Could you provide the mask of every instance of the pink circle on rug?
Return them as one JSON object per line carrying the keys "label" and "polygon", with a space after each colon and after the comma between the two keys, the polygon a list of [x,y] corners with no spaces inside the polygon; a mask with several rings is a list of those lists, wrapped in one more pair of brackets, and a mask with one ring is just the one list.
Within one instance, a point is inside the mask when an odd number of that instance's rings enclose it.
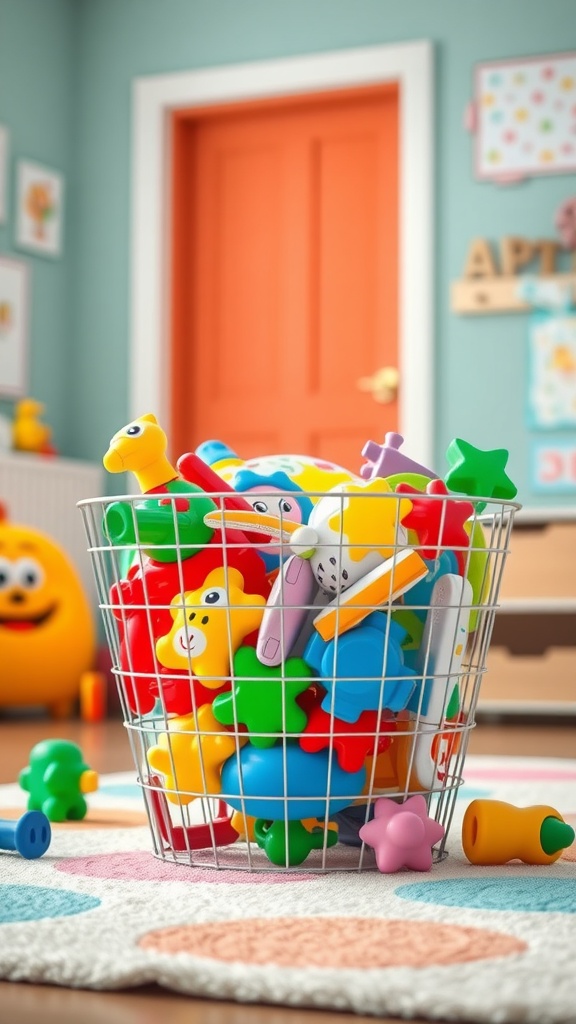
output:
{"label": "pink circle on rug", "polygon": [[500,766],[502,767],[482,768],[466,767],[464,772],[466,781],[477,780],[510,781],[571,781],[576,779],[576,769],[572,768],[549,769],[545,768],[521,768]]}
{"label": "pink circle on rug", "polygon": [[520,954],[528,948],[526,943],[511,935],[478,928],[419,921],[337,917],[282,918],[236,920],[159,929],[148,933],[137,942],[140,947],[168,955],[185,954],[222,961],[265,966],[343,968],[426,967],[500,958]]}
{"label": "pink circle on rug", "polygon": [[[72,875],[122,881],[176,882],[228,884],[276,884],[289,882],[312,881],[315,875],[286,871],[281,872],[265,870],[258,872],[250,872],[246,870],[232,870],[193,866],[156,859],[151,853],[135,851],[120,853],[100,854],[63,859],[54,865],[56,870]],[[246,855],[238,854],[236,867],[245,867],[247,863]]]}

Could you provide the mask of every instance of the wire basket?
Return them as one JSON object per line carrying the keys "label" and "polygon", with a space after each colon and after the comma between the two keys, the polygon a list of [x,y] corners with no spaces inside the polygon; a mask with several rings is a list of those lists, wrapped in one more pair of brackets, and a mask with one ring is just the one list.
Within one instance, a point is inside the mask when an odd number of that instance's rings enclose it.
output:
{"label": "wire basket", "polygon": [[[279,510],[277,534],[238,521],[227,506],[228,491],[206,495],[139,495],[89,499],[80,502],[119,699],[150,824],[155,856],[186,865],[254,871],[357,871],[375,868],[374,850],[359,834],[372,819],[381,796],[400,804],[415,796],[424,797],[426,815],[440,826],[432,860],[442,860],[459,787],[489,645],[516,503],[436,494],[418,494],[418,511],[425,528],[416,532],[402,525],[405,494],[308,493],[315,511],[324,508],[323,528],[295,530]],[[277,557],[277,570],[270,574],[261,556],[262,550]],[[196,519],[206,530],[189,528],[196,504]]]}

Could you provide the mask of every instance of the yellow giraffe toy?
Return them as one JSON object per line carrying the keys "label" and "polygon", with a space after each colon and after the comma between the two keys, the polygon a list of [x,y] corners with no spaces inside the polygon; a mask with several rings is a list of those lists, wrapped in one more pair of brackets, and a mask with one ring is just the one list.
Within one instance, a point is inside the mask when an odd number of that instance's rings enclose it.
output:
{"label": "yellow giraffe toy", "polygon": [[147,493],[180,478],[179,474],[166,457],[167,437],[153,414],[148,413],[132,421],[118,431],[111,439],[109,448],[103,459],[103,465],[111,473],[130,471],[134,474],[142,493]]}

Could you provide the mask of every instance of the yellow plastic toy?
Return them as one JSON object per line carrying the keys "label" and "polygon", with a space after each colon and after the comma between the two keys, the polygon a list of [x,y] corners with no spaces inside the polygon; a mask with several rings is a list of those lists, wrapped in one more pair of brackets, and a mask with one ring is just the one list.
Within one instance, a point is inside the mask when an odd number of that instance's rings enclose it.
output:
{"label": "yellow plastic toy", "polygon": [[524,808],[519,808],[502,800],[476,799],[470,804],[465,813],[462,826],[462,843],[465,855],[473,865],[500,865],[516,858],[530,865],[544,865],[553,863],[561,856],[562,852],[574,842],[575,832],[563,819],[557,810],[547,805],[536,805]]}
{"label": "yellow plastic toy", "polygon": [[54,718],[70,716],[79,693],[81,677],[94,664],[96,639],[92,613],[79,576],[64,551],[47,535],[26,526],[11,523],[0,517],[0,709],[36,706],[48,707]]}
{"label": "yellow plastic toy", "polygon": [[178,478],[178,470],[172,466],[166,455],[167,437],[153,414],[145,414],[127,424],[112,437],[109,448],[103,459],[103,465],[111,473],[130,471],[135,475],[142,494],[146,493]]}
{"label": "yellow plastic toy", "polygon": [[159,743],[147,752],[149,766],[164,776],[167,799],[176,804],[186,804],[203,795],[218,795],[222,789],[220,776],[223,763],[237,751],[238,747],[247,742],[247,737],[239,737],[227,732],[215,718],[210,705],[206,704],[199,708],[196,715],[183,716],[169,720],[169,732],[160,734]]}
{"label": "yellow plastic toy", "polygon": [[230,674],[230,648],[233,654],[248,635],[258,629],[263,617],[266,599],[258,594],[245,594],[242,574],[232,566],[226,570],[222,567],[214,570],[207,576],[201,588],[175,597],[172,601],[171,614],[174,621],[169,633],[157,640],[156,652],[159,663],[168,668],[191,669],[208,689],[219,689]]}
{"label": "yellow plastic toy", "polygon": [[15,410],[15,416],[12,427],[12,441],[14,449],[19,450],[40,453],[52,453],[54,450],[51,445],[52,432],[50,427],[39,420],[45,409],[43,404],[31,398],[25,398],[16,403]]}

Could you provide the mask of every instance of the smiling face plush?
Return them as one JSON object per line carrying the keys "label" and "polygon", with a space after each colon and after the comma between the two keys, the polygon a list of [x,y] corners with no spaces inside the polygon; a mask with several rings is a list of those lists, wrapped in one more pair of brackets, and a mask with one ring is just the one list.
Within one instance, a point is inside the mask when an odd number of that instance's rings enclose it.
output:
{"label": "smiling face plush", "polygon": [[0,708],[37,705],[49,707],[55,716],[67,715],[78,693],[81,674],[92,667],[95,650],[95,636],[92,615],[78,575],[65,553],[47,536],[36,530],[23,526],[0,521]]}
{"label": "smiling face plush", "polygon": [[199,589],[179,595],[173,599],[171,613],[174,620],[170,632],[157,641],[156,650],[158,661],[167,668],[191,669],[208,689],[220,688],[230,673],[231,657],[249,634],[259,628],[267,600],[259,594],[245,594],[242,574],[231,566],[227,570],[222,567],[211,571]]}

